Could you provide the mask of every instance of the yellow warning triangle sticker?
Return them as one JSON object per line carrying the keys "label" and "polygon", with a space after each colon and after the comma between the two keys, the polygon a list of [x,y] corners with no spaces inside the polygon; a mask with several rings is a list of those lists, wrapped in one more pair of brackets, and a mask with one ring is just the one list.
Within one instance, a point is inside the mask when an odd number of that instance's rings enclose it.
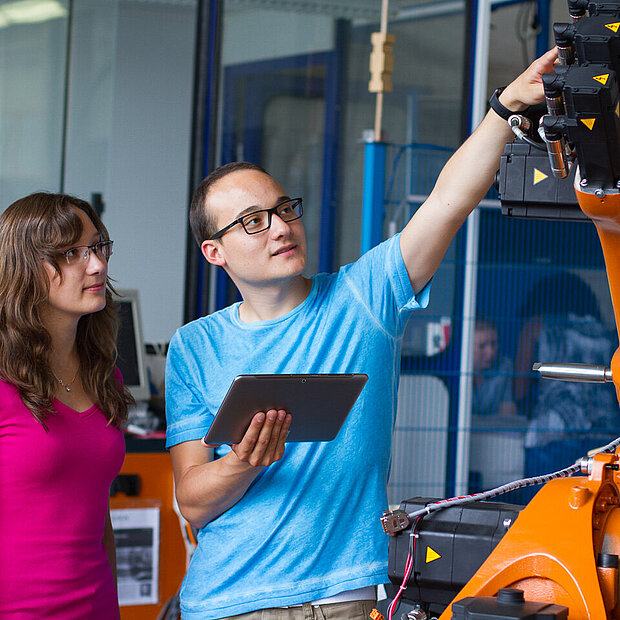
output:
{"label": "yellow warning triangle sticker", "polygon": [[534,180],[533,185],[535,185],[549,177],[549,176],[536,168],[534,168]]}
{"label": "yellow warning triangle sticker", "polygon": [[435,551],[429,546],[427,546],[426,555],[426,563],[429,563],[438,559],[442,556]]}
{"label": "yellow warning triangle sticker", "polygon": [[620,22],[614,22],[616,23],[605,24],[605,28],[606,27],[611,30],[615,33],[617,33],[619,28],[620,28]]}
{"label": "yellow warning triangle sticker", "polygon": [[583,124],[590,130],[592,130],[595,123],[596,118],[589,118],[587,119],[580,119]]}
{"label": "yellow warning triangle sticker", "polygon": [[594,76],[593,75],[593,79],[599,82],[605,86],[609,77],[609,74],[600,74],[602,75]]}

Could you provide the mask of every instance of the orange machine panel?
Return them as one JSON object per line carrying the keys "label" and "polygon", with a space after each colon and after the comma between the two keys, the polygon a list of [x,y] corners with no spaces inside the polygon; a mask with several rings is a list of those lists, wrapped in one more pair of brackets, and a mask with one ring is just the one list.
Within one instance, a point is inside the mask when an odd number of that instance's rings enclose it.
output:
{"label": "orange machine panel", "polygon": [[[618,569],[597,567],[596,557],[600,553],[618,553],[617,529],[620,500],[617,471],[619,459],[617,455],[596,454],[590,476],[558,479],[548,482],[522,511],[514,524],[478,571],[454,599],[459,600],[469,596],[495,596],[500,588],[517,588],[524,592],[526,600],[553,603],[568,607],[570,620],[593,620],[618,619]],[[452,616],[451,606],[440,616],[440,620],[450,620]]]}
{"label": "orange machine panel", "polygon": [[160,510],[159,571],[159,591],[157,604],[121,606],[121,620],[155,620],[166,602],[177,592],[186,570],[186,550],[177,514],[173,508],[173,495],[174,491],[172,466],[169,454],[165,452],[159,453],[128,453],[120,474],[137,474],[140,478],[140,489],[138,494],[130,497],[120,492],[110,499],[110,506],[112,510],[119,509],[152,506],[157,506]]}
{"label": "orange machine panel", "polygon": [[[603,251],[617,330],[620,337],[620,195],[616,193],[598,195],[576,190],[577,199],[583,212],[591,218],[597,229]],[[611,361],[612,376],[618,397],[620,402],[620,347],[614,355]]]}

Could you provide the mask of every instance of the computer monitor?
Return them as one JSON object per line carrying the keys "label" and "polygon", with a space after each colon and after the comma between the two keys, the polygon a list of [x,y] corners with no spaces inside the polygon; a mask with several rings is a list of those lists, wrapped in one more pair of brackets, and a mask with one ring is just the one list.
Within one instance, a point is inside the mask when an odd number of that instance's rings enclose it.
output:
{"label": "computer monitor", "polygon": [[145,350],[142,335],[141,320],[138,291],[134,289],[117,290],[118,295],[115,299],[119,308],[119,329],[117,339],[118,356],[117,365],[123,376],[124,382],[136,401],[145,401],[150,399],[150,393],[145,363]]}

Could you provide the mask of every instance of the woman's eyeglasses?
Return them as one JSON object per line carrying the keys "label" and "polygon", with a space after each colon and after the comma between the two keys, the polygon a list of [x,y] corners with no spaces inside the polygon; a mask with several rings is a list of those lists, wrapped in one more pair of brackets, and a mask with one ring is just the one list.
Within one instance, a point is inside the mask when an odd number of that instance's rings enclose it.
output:
{"label": "woman's eyeglasses", "polygon": [[63,256],[69,265],[74,265],[82,263],[86,263],[89,259],[92,251],[99,259],[108,261],[113,252],[113,241],[108,240],[106,241],[101,241],[89,246],[77,246],[64,251],[58,252]]}

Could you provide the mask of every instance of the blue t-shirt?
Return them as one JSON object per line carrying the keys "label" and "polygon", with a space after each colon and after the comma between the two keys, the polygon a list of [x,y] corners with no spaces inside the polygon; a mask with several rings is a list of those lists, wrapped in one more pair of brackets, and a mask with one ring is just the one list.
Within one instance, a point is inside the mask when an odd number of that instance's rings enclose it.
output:
{"label": "blue t-shirt", "polygon": [[183,620],[202,620],[230,616],[266,608],[292,605],[387,581],[387,539],[378,520],[387,506],[386,487],[390,463],[391,433],[395,417],[402,334],[411,311],[428,303],[428,286],[415,298],[404,264],[397,235],[333,274],[315,275],[308,298],[290,312],[274,320],[246,323],[239,319],[239,303],[180,328],[171,340],[166,369],[167,447],[204,436],[233,378],[240,374],[315,373],[367,373],[369,380],[336,438],[330,442],[287,443],[283,458],[262,471],[236,505],[198,531],[198,543],[180,593]]}

